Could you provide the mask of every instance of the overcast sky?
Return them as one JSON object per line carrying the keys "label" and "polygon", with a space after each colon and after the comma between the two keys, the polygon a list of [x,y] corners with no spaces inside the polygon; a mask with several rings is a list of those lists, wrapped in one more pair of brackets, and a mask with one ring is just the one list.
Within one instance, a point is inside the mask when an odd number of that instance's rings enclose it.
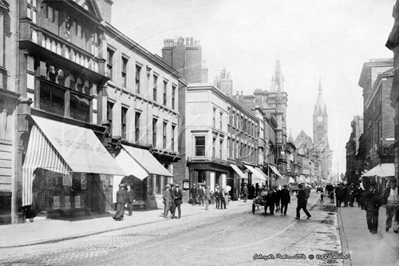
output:
{"label": "overcast sky", "polygon": [[329,117],[329,139],[330,147],[333,151],[333,171],[345,172],[345,146],[351,131],[350,123],[355,115],[362,115],[363,111],[362,89],[358,85],[359,79],[363,64],[373,58],[393,58],[393,53],[384,46],[394,23],[391,13],[396,0],[255,0],[249,1],[229,0],[114,0],[111,24],[152,53],[160,55],[164,39],[171,39],[177,36],[192,37],[200,41],[208,69],[210,82],[218,75],[223,68],[230,72],[233,80],[233,91],[251,95],[256,88],[269,90],[271,77],[273,77],[276,59],[280,60],[285,83],[285,89],[288,95],[287,127],[295,139],[302,129],[313,139],[312,119],[314,106],[316,102],[320,76],[322,81],[323,93]]}

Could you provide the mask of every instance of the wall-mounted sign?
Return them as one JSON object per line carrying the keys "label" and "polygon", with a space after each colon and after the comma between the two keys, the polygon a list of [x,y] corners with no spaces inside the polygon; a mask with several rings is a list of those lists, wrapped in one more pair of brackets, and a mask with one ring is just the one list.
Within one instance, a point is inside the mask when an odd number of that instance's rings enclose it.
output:
{"label": "wall-mounted sign", "polygon": [[70,187],[72,186],[72,176],[70,175],[63,175],[63,186]]}
{"label": "wall-mounted sign", "polygon": [[87,174],[85,173],[81,173],[81,189],[87,189]]}

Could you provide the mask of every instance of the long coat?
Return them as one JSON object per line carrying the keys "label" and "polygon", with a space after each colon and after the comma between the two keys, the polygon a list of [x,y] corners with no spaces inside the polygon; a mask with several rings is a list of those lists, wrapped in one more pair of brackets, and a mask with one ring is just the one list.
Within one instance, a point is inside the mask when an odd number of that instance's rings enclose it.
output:
{"label": "long coat", "polygon": [[289,192],[288,189],[284,188],[285,189],[282,189],[280,193],[281,199],[281,203],[283,204],[290,203],[290,201],[291,197]]}
{"label": "long coat", "polygon": [[123,204],[127,203],[127,199],[126,192],[124,189],[121,189],[117,191],[116,195],[116,199],[118,204]]}
{"label": "long coat", "polygon": [[127,196],[127,199],[129,203],[133,203],[133,202],[135,198],[135,194],[133,190],[134,189],[130,189],[130,190],[126,192]]}
{"label": "long coat", "polygon": [[182,190],[179,188],[180,189],[174,188],[171,193],[172,198],[174,199],[174,203],[177,205],[183,204],[182,203],[182,199],[183,197]]}
{"label": "long coat", "polygon": [[300,189],[297,196],[298,200],[298,207],[301,208],[306,208],[307,203],[306,192],[302,189]]}

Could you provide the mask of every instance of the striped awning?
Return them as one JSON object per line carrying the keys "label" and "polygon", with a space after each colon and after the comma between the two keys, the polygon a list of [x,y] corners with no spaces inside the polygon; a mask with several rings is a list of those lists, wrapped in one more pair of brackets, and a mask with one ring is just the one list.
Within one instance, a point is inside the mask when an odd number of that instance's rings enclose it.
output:
{"label": "striped awning", "polygon": [[239,167],[233,164],[230,164],[230,165],[233,169],[240,177],[240,178],[245,179],[249,178],[238,168]]}
{"label": "striped awning", "polygon": [[255,177],[261,180],[266,180],[267,175],[266,178],[260,171],[259,169],[259,172],[256,168],[255,170],[255,167],[249,166],[251,165],[244,164],[248,170],[250,170]]}
{"label": "striped awning", "polygon": [[272,170],[275,174],[281,178],[283,178],[283,177],[280,173],[275,166],[271,165],[269,165]]}
{"label": "striped awning", "polygon": [[34,125],[31,130],[29,142],[23,167],[22,168],[22,206],[31,205],[32,203],[32,195],[33,173],[37,168],[41,168],[55,172],[61,173],[67,175],[72,171],[65,161],[51,144],[40,129],[35,125]]}
{"label": "striped awning", "polygon": [[90,173],[116,175],[125,176],[126,174],[118,165],[96,136],[92,130],[32,115],[31,117],[35,123],[32,128],[25,159],[23,166],[23,173],[22,178],[23,186],[22,191],[23,193],[22,198],[23,206],[32,205],[32,185],[34,172],[37,168],[41,168],[63,174],[68,175],[72,172],[83,173]]}

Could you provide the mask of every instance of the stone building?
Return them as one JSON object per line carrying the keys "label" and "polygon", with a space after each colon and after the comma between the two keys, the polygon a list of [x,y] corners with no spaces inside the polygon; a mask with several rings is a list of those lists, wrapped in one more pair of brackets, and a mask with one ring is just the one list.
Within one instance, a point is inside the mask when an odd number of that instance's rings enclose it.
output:
{"label": "stone building", "polygon": [[[16,15],[19,7],[17,1],[11,1],[1,0],[0,3],[0,103],[0,224],[16,223],[21,221],[22,216],[20,212],[20,198],[18,194],[21,190],[21,182],[17,180],[18,156],[21,147],[18,138],[18,133],[15,129],[18,121],[18,113],[22,113],[25,111],[22,107],[27,107],[29,104],[29,100],[21,96],[17,80],[17,62],[16,58],[18,53],[17,48],[17,19]],[[18,104],[22,104],[21,109],[18,108]]]}
{"label": "stone building", "polygon": [[323,100],[321,79],[320,79],[318,91],[318,96],[316,104],[314,108],[313,119],[313,156],[315,163],[315,174],[318,180],[327,180],[330,175],[332,164],[332,152],[329,147],[328,130],[328,116],[327,107]]}
{"label": "stone building", "polygon": [[360,146],[360,139],[363,133],[363,116],[355,116],[351,122],[351,126],[352,130],[348,141],[346,144],[346,169],[345,178],[350,185],[351,183],[358,184],[361,173],[364,171],[364,161],[358,158],[361,158],[359,150]]}
{"label": "stone building", "polygon": [[395,174],[395,178],[398,178],[399,174],[399,120],[399,74],[398,70],[399,58],[399,1],[397,0],[393,8],[392,15],[394,19],[394,25],[389,36],[387,41],[385,45],[388,49],[392,50],[393,54],[393,59],[394,73],[390,97],[391,105],[394,109],[394,135],[394,158]]}
{"label": "stone building", "polygon": [[363,90],[363,108],[364,138],[363,142],[366,153],[363,159],[364,166],[364,170],[369,170],[382,163],[393,163],[393,154],[390,156],[389,148],[390,146],[392,151],[395,138],[394,125],[394,111],[390,100],[392,84],[394,74],[393,67],[393,59],[373,59],[364,64],[359,81],[359,85]]}
{"label": "stone building", "polygon": [[175,171],[174,165],[180,160],[181,156],[178,151],[178,146],[180,135],[179,112],[180,104],[179,91],[186,91],[186,82],[180,79],[179,74],[159,57],[150,53],[144,48],[129,38],[109,23],[105,21],[106,54],[107,76],[110,80],[106,84],[104,99],[104,106],[101,123],[107,127],[108,133],[107,144],[111,151],[116,156],[116,160],[128,176],[124,177],[114,177],[113,186],[115,194],[119,183],[133,183],[136,197],[136,204],[140,206],[146,204],[146,208],[155,208],[162,203],[162,192],[166,183],[178,183],[183,186],[184,175]]}

